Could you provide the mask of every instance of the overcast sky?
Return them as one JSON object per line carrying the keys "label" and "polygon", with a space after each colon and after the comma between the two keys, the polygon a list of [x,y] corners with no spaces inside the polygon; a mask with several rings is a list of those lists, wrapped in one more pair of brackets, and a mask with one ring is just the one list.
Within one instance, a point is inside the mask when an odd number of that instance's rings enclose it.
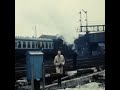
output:
{"label": "overcast sky", "polygon": [[[75,36],[76,38],[78,34],[76,31],[78,27],[79,29],[80,24],[79,19],[80,21],[80,15],[79,13],[81,9],[83,9],[87,11],[88,15],[88,24],[105,24],[105,0],[15,0],[15,36],[35,36],[35,26],[36,24],[37,36],[39,36],[42,34],[51,34],[55,35],[56,34],[60,34],[64,36],[67,41],[67,42],[72,43],[74,39]],[[85,24],[85,14],[86,13],[82,12],[82,22],[84,26]]]}

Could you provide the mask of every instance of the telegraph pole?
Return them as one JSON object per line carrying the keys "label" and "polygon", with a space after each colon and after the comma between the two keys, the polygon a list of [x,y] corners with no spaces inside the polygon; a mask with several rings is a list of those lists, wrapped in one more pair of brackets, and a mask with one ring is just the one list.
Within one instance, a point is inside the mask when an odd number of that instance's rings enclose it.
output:
{"label": "telegraph pole", "polygon": [[86,15],[86,20],[85,18],[86,24],[86,32],[88,35],[88,26],[87,28],[88,24],[87,15],[87,11],[84,11],[82,8],[82,10]]}
{"label": "telegraph pole", "polygon": [[82,8],[82,10],[86,15],[86,20],[85,18],[86,24],[86,45],[89,53],[89,39],[88,34],[89,36],[88,26],[87,13],[87,11],[84,11]]}
{"label": "telegraph pole", "polygon": [[81,10],[80,12],[80,29],[82,33],[82,21]]}

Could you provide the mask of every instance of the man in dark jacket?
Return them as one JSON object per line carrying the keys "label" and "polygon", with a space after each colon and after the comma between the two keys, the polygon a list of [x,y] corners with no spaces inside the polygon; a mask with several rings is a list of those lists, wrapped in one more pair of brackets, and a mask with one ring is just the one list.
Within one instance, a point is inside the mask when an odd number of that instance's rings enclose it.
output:
{"label": "man in dark jacket", "polygon": [[78,69],[76,68],[77,56],[77,50],[75,50],[73,54],[73,70],[74,70]]}

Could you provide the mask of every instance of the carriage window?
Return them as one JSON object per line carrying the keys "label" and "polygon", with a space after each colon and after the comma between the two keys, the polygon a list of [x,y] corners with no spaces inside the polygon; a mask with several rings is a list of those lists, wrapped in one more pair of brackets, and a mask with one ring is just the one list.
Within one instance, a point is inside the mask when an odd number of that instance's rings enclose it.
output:
{"label": "carriage window", "polygon": [[49,42],[49,48],[51,48],[51,44]]}
{"label": "carriage window", "polygon": [[36,42],[36,48],[38,48],[38,44]]}
{"label": "carriage window", "polygon": [[52,45],[51,48],[53,48],[53,43],[50,45]]}
{"label": "carriage window", "polygon": [[21,48],[21,42],[19,40],[18,44],[18,48]]}
{"label": "carriage window", "polygon": [[44,43],[42,43],[42,48],[44,48]]}
{"label": "carriage window", "polygon": [[46,48],[46,43],[44,41],[44,48]]}
{"label": "carriage window", "polygon": [[46,48],[48,48],[48,43],[46,41]]}
{"label": "carriage window", "polygon": [[35,45],[33,41],[32,44],[32,48],[35,48]]}
{"label": "carriage window", "polygon": [[26,43],[27,42],[23,41],[23,48],[26,48]]}
{"label": "carriage window", "polygon": [[28,42],[28,48],[30,48],[30,42]]}
{"label": "carriage window", "polygon": [[40,43],[38,43],[38,48],[40,48]]}

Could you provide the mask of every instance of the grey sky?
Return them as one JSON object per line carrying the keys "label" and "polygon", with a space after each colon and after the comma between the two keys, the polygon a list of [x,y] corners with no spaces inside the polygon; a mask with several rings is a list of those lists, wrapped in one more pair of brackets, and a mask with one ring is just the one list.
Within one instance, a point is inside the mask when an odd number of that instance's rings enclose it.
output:
{"label": "grey sky", "polygon": [[[34,29],[36,24],[37,28],[37,36],[39,36],[42,34],[62,34],[69,43],[72,43],[74,38],[72,37],[77,37],[78,33],[76,32],[77,28],[79,28],[80,23],[79,21],[80,17],[79,13],[81,9],[87,10],[88,14],[88,24],[105,24],[105,0],[15,0],[15,36],[31,36],[35,35]],[[82,22],[84,26],[85,24],[85,15],[82,11]]]}

